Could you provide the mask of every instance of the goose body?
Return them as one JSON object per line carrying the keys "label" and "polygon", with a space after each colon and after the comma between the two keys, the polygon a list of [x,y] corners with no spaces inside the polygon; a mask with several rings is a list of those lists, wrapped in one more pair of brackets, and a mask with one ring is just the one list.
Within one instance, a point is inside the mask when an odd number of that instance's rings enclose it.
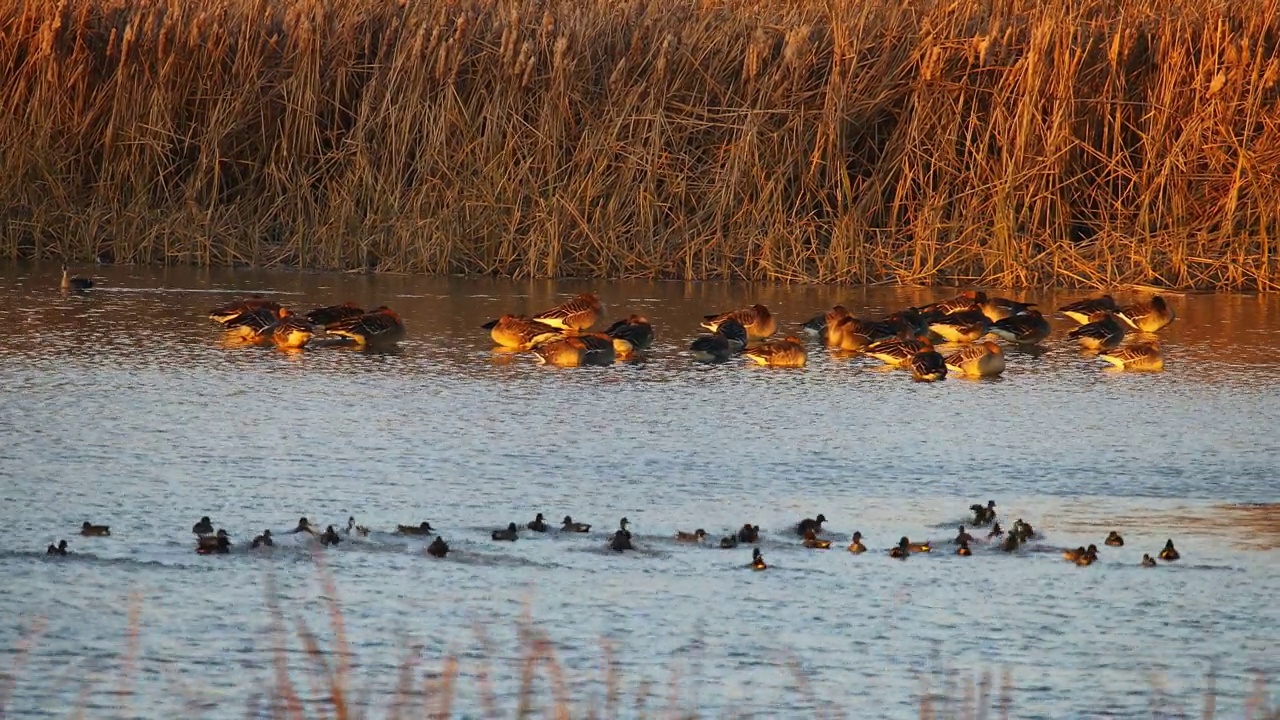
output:
{"label": "goose body", "polygon": [[613,339],[601,333],[584,335],[569,336],[537,345],[532,351],[539,364],[547,364],[561,367],[604,366],[613,364],[617,358]]}
{"label": "goose body", "polygon": [[991,377],[1000,375],[1006,367],[1003,351],[996,343],[989,340],[982,343],[965,347],[946,357],[945,362],[948,371],[957,375],[969,377]]}
{"label": "goose body", "polygon": [[989,329],[989,333],[1009,342],[1025,345],[1032,345],[1037,344],[1048,338],[1051,332],[1051,328],[1048,322],[1039,311],[1032,310],[1025,314],[1016,315],[994,322]]}
{"label": "goose body", "polygon": [[1118,317],[1134,329],[1149,333],[1155,333],[1167,326],[1175,319],[1175,314],[1160,295],[1155,295],[1147,301],[1134,304],[1123,308],[1117,313]]}
{"label": "goose body", "polygon": [[319,540],[322,546],[336,546],[342,541],[341,537],[333,526],[329,525],[323,533],[319,536]]}
{"label": "goose body", "polygon": [[307,321],[316,326],[327,329],[351,318],[358,317],[366,313],[364,309],[350,302],[346,302],[342,304],[316,308],[308,312],[304,316]]}
{"label": "goose body", "polygon": [[272,328],[271,340],[276,346],[283,349],[300,349],[306,346],[314,336],[317,329],[311,322],[302,317],[295,315],[290,315],[279,320]]}
{"label": "goose body", "polygon": [[955,343],[969,343],[977,340],[987,333],[990,322],[982,312],[974,310],[965,310],[938,318],[929,323],[928,329],[947,341]]}
{"label": "goose body", "polygon": [[1068,333],[1069,337],[1078,341],[1082,347],[1092,350],[1107,350],[1117,347],[1123,339],[1126,331],[1112,313],[1097,313],[1086,323]]}
{"label": "goose body", "polygon": [[547,310],[535,314],[532,319],[562,330],[578,332],[588,331],[595,325],[603,311],[602,305],[598,297],[592,293],[582,293],[563,303]]}
{"label": "goose body", "polygon": [[266,307],[260,307],[242,313],[228,320],[224,323],[228,336],[250,342],[261,344],[271,341],[274,328],[281,319],[289,317],[291,313],[287,308],[280,308],[274,311]]}
{"label": "goose body", "polygon": [[811,319],[802,325],[803,331],[807,334],[815,336],[825,345],[830,347],[834,345],[832,341],[832,331],[840,320],[851,316],[847,308],[841,305],[837,305],[823,314]]}
{"label": "goose body", "polygon": [[1096,556],[1097,550],[1096,546],[1091,544],[1088,548],[1082,547],[1078,547],[1074,549],[1065,549],[1062,554],[1064,559],[1070,562],[1076,562],[1081,558],[1091,554]]}
{"label": "goose body", "polygon": [[643,316],[632,314],[628,318],[617,321],[606,330],[605,334],[612,338],[617,358],[629,358],[635,353],[649,348],[652,344],[654,339],[654,333],[651,323]]}
{"label": "goose body", "polygon": [[942,355],[931,349],[914,354],[910,361],[910,368],[914,379],[923,382],[933,382],[945,379],[948,367]]}
{"label": "goose body", "polygon": [[775,333],[777,328],[776,321],[767,307],[761,304],[755,304],[749,307],[717,314],[704,316],[704,322],[700,325],[714,333],[723,323],[729,320],[736,320],[746,329],[749,339],[762,339],[770,337]]}
{"label": "goose body", "polygon": [[1025,303],[1001,297],[989,297],[978,304],[982,313],[993,323],[1026,313],[1036,306],[1036,303]]}
{"label": "goose body", "polygon": [[892,323],[881,321],[871,321],[855,318],[850,316],[837,321],[834,326],[828,328],[827,339],[827,346],[847,351],[862,351],[877,341],[898,337],[899,332],[898,327]]}
{"label": "goose body", "polygon": [[482,327],[489,330],[491,338],[500,347],[519,350],[528,350],[542,343],[562,337],[562,331],[545,323],[520,315],[505,314],[498,319],[485,323]]}
{"label": "goose body", "polygon": [[919,338],[903,339],[894,338],[878,341],[873,343],[865,349],[866,354],[894,367],[901,367],[909,364],[916,354],[933,349],[932,345],[928,340]]}
{"label": "goose body", "polygon": [[234,301],[214,308],[209,313],[209,319],[224,325],[228,322],[245,313],[261,309],[267,310],[274,318],[281,308],[279,303],[259,297],[253,297]]}
{"label": "goose body", "polygon": [[739,541],[737,537],[733,535],[726,535],[721,538],[719,545],[721,549],[732,549],[738,547]]}
{"label": "goose body", "polygon": [[345,319],[332,324],[328,331],[332,334],[352,340],[357,345],[362,347],[394,344],[404,337],[405,333],[404,323],[396,312],[385,306],[381,306],[374,310],[362,315]]}
{"label": "goose body", "polygon": [[709,335],[703,335],[693,340],[690,346],[690,350],[696,360],[703,362],[723,362],[727,360],[733,355],[739,353],[746,347],[748,340],[745,328],[737,320],[727,320],[719,325],[716,331]]}
{"label": "goose body", "polygon": [[989,300],[983,291],[967,290],[952,298],[921,307],[920,312],[926,315],[944,316],[972,310],[981,311],[981,305]]}
{"label": "goose body", "polygon": [[1113,350],[1107,350],[1098,354],[1100,358],[1123,370],[1144,371],[1158,371],[1163,369],[1163,356],[1159,343],[1154,341],[1133,343]]}
{"label": "goose body", "polygon": [[744,350],[743,355],[760,365],[775,367],[797,368],[805,366],[807,362],[807,352],[801,341],[791,335],[782,340],[767,342],[755,347]]}
{"label": "goose body", "polygon": [[1078,301],[1059,307],[1058,311],[1067,317],[1081,325],[1089,323],[1093,315],[1102,312],[1114,313],[1119,311],[1119,307],[1110,295],[1103,295],[1096,298],[1090,298]]}

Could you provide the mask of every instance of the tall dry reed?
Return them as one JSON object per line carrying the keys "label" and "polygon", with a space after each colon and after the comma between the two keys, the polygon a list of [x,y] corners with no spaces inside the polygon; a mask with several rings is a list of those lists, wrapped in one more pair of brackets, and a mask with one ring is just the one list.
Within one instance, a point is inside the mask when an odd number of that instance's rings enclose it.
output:
{"label": "tall dry reed", "polygon": [[399,0],[15,0],[0,7],[0,251],[12,258],[61,258],[118,262],[279,265],[433,273],[841,282],[977,283],[1007,286],[1146,284],[1187,288],[1276,288],[1280,278],[1280,0],[953,0]]}

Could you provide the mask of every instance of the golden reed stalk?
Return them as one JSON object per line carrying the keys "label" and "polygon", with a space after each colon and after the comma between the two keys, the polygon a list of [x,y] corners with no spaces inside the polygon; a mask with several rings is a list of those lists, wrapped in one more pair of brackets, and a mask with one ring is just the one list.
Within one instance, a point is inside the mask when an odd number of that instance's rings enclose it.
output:
{"label": "golden reed stalk", "polygon": [[407,272],[861,283],[977,283],[1004,286],[1143,284],[1181,288],[1274,289],[1280,280],[1280,0],[983,0],[879,2],[832,0],[14,0],[0,7],[0,252],[13,259],[64,258],[115,262],[280,265]]}

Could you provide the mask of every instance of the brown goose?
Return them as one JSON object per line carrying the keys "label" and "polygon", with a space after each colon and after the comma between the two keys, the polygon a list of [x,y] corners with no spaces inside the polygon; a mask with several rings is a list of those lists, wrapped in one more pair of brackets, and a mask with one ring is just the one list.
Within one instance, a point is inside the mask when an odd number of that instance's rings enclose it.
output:
{"label": "brown goose", "polygon": [[640,315],[632,314],[628,318],[619,320],[605,330],[605,334],[613,338],[615,353],[619,358],[630,358],[634,353],[650,348],[654,339],[654,332],[651,324],[648,319]]}
{"label": "brown goose", "polygon": [[228,322],[245,313],[261,309],[267,309],[273,316],[282,308],[278,303],[257,296],[246,299],[237,300],[214,308],[209,312],[209,319],[224,325]]}
{"label": "brown goose", "polygon": [[1107,350],[1099,353],[1099,357],[1123,370],[1144,371],[1158,371],[1163,369],[1163,356],[1159,343],[1154,341],[1133,343],[1113,350]]}
{"label": "brown goose", "polygon": [[995,342],[988,340],[982,343],[967,346],[946,357],[945,362],[948,371],[960,376],[973,377],[991,377],[1000,375],[1005,369],[1005,358],[1002,350]]}
{"label": "brown goose", "polygon": [[521,315],[505,314],[498,319],[484,324],[482,328],[490,330],[491,337],[500,347],[518,350],[528,350],[544,342],[560,338],[563,332],[557,328]]}
{"label": "brown goose", "polygon": [[360,347],[393,344],[402,339],[405,333],[404,323],[396,312],[385,306],[381,306],[371,312],[337,322],[328,330],[332,334],[350,339]]}
{"label": "brown goose", "polygon": [[799,339],[791,335],[782,340],[768,342],[744,351],[743,355],[760,365],[779,367],[797,368],[805,366],[807,359],[807,351]]}
{"label": "brown goose", "polygon": [[327,329],[331,326],[353,317],[358,317],[366,313],[364,309],[350,302],[346,302],[342,304],[316,308],[306,313],[304,317],[314,325]]}
{"label": "brown goose", "polygon": [[602,306],[598,297],[591,293],[583,293],[557,306],[534,315],[532,319],[562,330],[573,331],[586,331],[595,325],[602,313]]}
{"label": "brown goose", "polygon": [[749,307],[718,314],[704,316],[704,321],[701,326],[713,332],[717,330],[721,324],[729,320],[736,320],[745,328],[750,339],[762,339],[770,337],[775,333],[777,328],[776,321],[767,307],[761,304],[755,304]]}
{"label": "brown goose", "polygon": [[1059,307],[1058,311],[1067,317],[1082,325],[1092,322],[1092,316],[1101,312],[1118,312],[1119,308],[1110,294],[1105,294],[1099,297],[1084,299]]}
{"label": "brown goose", "polygon": [[533,353],[539,364],[548,364],[563,367],[577,367],[587,365],[605,366],[613,364],[617,358],[613,339],[601,333],[585,335],[564,337],[556,340],[545,342],[533,348]]}
{"label": "brown goose", "polygon": [[1125,336],[1125,329],[1112,313],[1103,311],[1092,315],[1089,322],[1084,324],[1068,333],[1068,337],[1078,340],[1084,348],[1092,350],[1106,350],[1117,347]]}
{"label": "brown goose", "polygon": [[1158,295],[1154,295],[1149,300],[1124,307],[1117,312],[1118,317],[1134,329],[1150,333],[1155,333],[1167,326],[1176,318],[1172,309],[1168,307],[1164,299]]}
{"label": "brown goose", "polygon": [[1050,325],[1039,311],[1033,309],[1024,314],[1016,315],[994,322],[989,329],[989,333],[1009,342],[1025,345],[1034,345],[1048,338],[1051,332]]}

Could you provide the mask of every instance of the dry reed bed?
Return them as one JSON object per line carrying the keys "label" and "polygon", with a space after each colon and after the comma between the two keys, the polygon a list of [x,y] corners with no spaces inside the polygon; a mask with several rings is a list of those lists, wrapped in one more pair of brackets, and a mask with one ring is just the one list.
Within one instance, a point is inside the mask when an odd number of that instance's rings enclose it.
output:
{"label": "dry reed bed", "polygon": [[979,283],[996,286],[1149,284],[1185,288],[1276,288],[1280,278],[1280,1],[980,0],[884,2],[849,0],[208,0],[16,0],[0,8],[0,250],[9,257],[164,263],[283,265],[406,272],[879,283]]}

